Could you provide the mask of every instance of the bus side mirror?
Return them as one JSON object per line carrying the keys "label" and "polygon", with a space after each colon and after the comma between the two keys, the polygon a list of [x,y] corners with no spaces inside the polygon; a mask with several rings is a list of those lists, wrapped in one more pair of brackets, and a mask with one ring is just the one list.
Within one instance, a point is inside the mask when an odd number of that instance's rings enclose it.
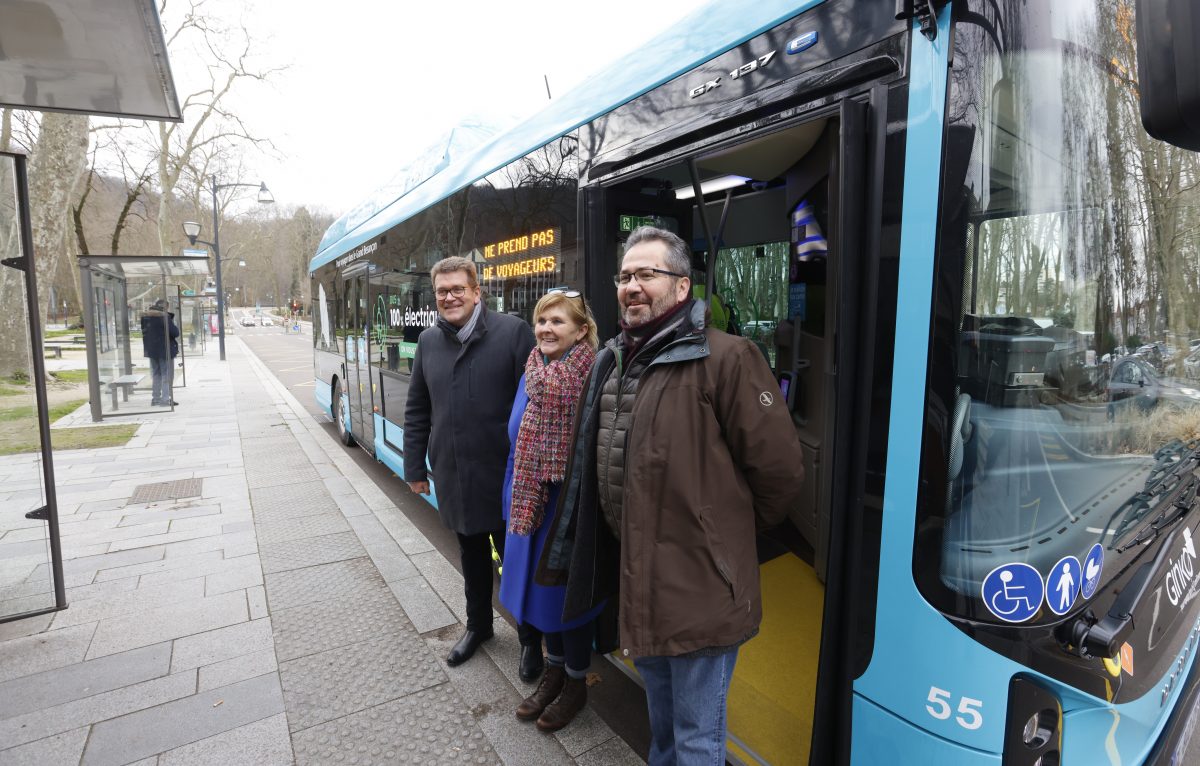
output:
{"label": "bus side mirror", "polygon": [[1185,149],[1200,151],[1200,8],[1191,0],[1137,0],[1136,15],[1137,63],[1141,120],[1146,130],[1151,136]]}

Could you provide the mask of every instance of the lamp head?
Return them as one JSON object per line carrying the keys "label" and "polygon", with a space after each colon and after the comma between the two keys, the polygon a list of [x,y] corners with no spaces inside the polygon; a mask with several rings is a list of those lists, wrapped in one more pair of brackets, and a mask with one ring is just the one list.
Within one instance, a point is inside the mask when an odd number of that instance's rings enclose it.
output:
{"label": "lamp head", "polygon": [[260,183],[260,187],[257,198],[259,203],[269,204],[274,202],[273,196],[266,186],[265,182]]}
{"label": "lamp head", "polygon": [[201,231],[201,226],[198,222],[190,221],[186,221],[182,223],[182,227],[185,234],[188,237],[190,244],[195,245],[198,237]]}

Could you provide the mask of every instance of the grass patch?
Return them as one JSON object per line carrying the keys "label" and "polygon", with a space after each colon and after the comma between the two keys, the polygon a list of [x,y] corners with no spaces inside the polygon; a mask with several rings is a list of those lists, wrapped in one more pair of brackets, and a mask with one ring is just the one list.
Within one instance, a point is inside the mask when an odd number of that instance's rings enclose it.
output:
{"label": "grass patch", "polygon": [[88,371],[85,369],[73,369],[69,370],[63,370],[51,372],[50,375],[56,382],[69,383],[84,383],[88,382]]}
{"label": "grass patch", "polygon": [[52,423],[60,418],[73,412],[81,406],[89,401],[86,397],[81,399],[71,400],[50,407],[50,422]]}
{"label": "grass patch", "polygon": [[43,338],[66,337],[68,336],[83,335],[85,330],[81,329],[55,329],[53,330],[46,330],[43,334]]}
{"label": "grass patch", "polygon": [[[96,426],[74,428],[54,429],[51,433],[52,446],[55,451],[78,449],[90,449],[123,446],[132,438],[138,427],[135,423],[118,425]],[[40,451],[40,439],[36,431],[0,443],[0,455],[9,455],[23,453],[31,453]]]}
{"label": "grass patch", "polygon": [[[36,420],[36,407],[31,405],[0,409],[0,422],[9,422],[27,419]],[[51,423],[72,412],[88,400],[84,398],[60,403],[50,407],[50,419]]]}
{"label": "grass patch", "polygon": [[0,385],[0,397],[7,396],[13,396],[22,395],[27,393],[26,389],[8,387],[6,386]]}

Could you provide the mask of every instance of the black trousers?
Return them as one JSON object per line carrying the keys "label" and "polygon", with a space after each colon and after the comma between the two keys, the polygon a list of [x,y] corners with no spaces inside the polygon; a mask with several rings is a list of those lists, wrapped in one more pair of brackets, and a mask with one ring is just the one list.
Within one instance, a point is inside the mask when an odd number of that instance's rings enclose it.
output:
{"label": "black trousers", "polygon": [[[503,560],[505,535],[503,529],[495,532],[466,535],[456,533],[459,542],[467,613],[467,630],[486,631],[492,628],[492,601],[494,581],[494,570],[490,544],[493,540],[497,552]],[[542,635],[533,625],[518,624],[519,642],[524,646],[540,646]]]}

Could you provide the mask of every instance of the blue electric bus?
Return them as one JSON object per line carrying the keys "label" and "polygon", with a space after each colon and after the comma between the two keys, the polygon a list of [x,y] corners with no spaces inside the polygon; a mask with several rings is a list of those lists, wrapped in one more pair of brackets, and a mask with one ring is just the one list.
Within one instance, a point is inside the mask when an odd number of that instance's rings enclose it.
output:
{"label": "blue electric bus", "polygon": [[744,764],[1200,764],[1197,722],[1199,602],[1200,393],[1183,374],[1189,338],[1200,337],[1200,142],[1197,16],[1185,0],[762,0],[752,4],[713,2],[511,130],[461,130],[329,229],[311,263],[317,398],[347,443],[356,442],[402,477],[403,410],[417,334],[437,318],[428,268],[449,254],[474,258],[490,309],[525,316],[551,286],[582,287],[605,335],[616,331],[615,274],[628,232],[646,223],[675,230],[694,246],[693,281],[721,328],[753,339],[775,370],[805,452],[803,497],[784,524],[759,536],[765,622],[740,655],[729,705],[730,758]]}

